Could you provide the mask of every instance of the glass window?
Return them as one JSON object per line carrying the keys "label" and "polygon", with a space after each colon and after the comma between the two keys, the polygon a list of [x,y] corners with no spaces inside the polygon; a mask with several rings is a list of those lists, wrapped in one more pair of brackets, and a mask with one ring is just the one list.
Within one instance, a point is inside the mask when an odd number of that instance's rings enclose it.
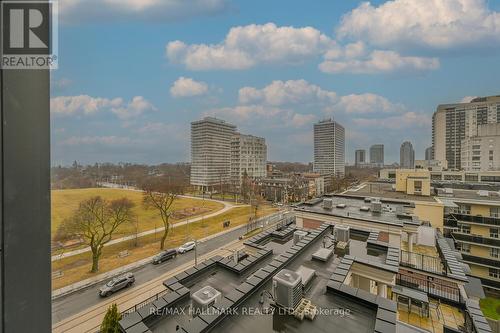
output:
{"label": "glass window", "polygon": [[500,249],[498,248],[491,248],[490,251],[490,256],[494,258],[499,258],[500,256]]}
{"label": "glass window", "polygon": [[500,275],[500,273],[498,269],[493,268],[489,268],[489,276],[493,278],[498,279]]}
{"label": "glass window", "polygon": [[490,217],[494,217],[496,218],[500,217],[500,207],[491,207],[490,210]]}
{"label": "glass window", "polygon": [[490,228],[490,237],[493,238],[499,238],[499,229],[497,228]]}

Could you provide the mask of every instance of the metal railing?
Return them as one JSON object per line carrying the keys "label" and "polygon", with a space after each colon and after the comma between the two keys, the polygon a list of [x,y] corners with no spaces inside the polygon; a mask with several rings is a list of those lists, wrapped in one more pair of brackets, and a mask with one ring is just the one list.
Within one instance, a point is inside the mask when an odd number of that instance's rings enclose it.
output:
{"label": "metal railing", "polygon": [[139,303],[130,308],[127,309],[121,312],[122,317],[125,317],[131,313],[136,311],[150,303],[156,300],[157,300],[164,295],[170,292],[170,290],[166,289],[158,293]]}
{"label": "metal railing", "polygon": [[456,303],[462,304],[464,302],[461,295],[459,288],[443,281],[431,277],[423,278],[398,273],[396,277],[396,284],[406,287],[422,291],[433,297]]}
{"label": "metal railing", "polygon": [[446,271],[442,262],[440,258],[421,254],[420,253],[410,252],[401,249],[401,255],[400,264],[403,266],[423,271],[442,275],[446,275]]}
{"label": "metal railing", "polygon": [[484,237],[479,235],[466,234],[462,233],[452,232],[452,236],[455,240],[462,241],[479,244],[487,245],[496,247],[500,247],[500,239]]}
{"label": "metal railing", "polygon": [[477,216],[473,215],[454,213],[450,213],[445,216],[445,218],[452,217],[454,219],[459,221],[475,223],[480,224],[484,224],[494,226],[500,226],[500,218],[492,217]]}

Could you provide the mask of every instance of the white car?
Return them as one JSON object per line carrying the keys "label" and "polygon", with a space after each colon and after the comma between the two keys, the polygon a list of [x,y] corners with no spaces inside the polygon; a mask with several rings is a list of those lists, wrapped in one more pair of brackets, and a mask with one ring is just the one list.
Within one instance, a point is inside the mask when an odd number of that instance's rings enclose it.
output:
{"label": "white car", "polygon": [[177,252],[181,254],[192,250],[196,247],[196,243],[194,241],[190,241],[180,246],[177,250]]}

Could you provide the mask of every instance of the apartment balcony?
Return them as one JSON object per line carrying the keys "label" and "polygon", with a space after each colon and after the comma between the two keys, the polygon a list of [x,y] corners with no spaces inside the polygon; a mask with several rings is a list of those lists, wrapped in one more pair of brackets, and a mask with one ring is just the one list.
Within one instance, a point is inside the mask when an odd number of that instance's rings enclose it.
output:
{"label": "apartment balcony", "polygon": [[500,239],[484,237],[483,236],[468,234],[456,232],[453,232],[452,235],[455,241],[459,241],[477,244],[495,247],[500,247]]}
{"label": "apartment balcony", "polygon": [[489,258],[479,257],[464,253],[462,253],[462,257],[465,262],[487,266],[494,268],[496,268],[500,266],[500,258]]}
{"label": "apartment balcony", "polygon": [[455,213],[451,214],[447,214],[445,217],[445,226],[447,222],[451,225],[448,226],[453,226],[453,221],[467,222],[492,226],[500,226],[500,218],[491,217],[477,216],[470,215],[464,214],[458,214]]}

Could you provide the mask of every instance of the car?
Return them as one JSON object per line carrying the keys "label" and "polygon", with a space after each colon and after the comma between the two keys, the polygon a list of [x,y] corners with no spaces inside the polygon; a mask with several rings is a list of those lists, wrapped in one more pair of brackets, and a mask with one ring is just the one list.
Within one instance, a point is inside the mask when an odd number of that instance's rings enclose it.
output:
{"label": "car", "polygon": [[180,246],[177,250],[178,253],[182,254],[189,251],[193,250],[196,246],[196,243],[194,241],[190,241]]}
{"label": "car", "polygon": [[124,288],[130,287],[135,282],[135,278],[133,274],[131,273],[126,273],[126,274],[116,277],[109,281],[103,286],[99,289],[99,295],[102,297],[106,297]]}
{"label": "car", "polygon": [[153,259],[152,263],[156,265],[168,260],[176,257],[177,255],[177,250],[175,249],[169,249],[164,251],[163,251],[153,257]]}

